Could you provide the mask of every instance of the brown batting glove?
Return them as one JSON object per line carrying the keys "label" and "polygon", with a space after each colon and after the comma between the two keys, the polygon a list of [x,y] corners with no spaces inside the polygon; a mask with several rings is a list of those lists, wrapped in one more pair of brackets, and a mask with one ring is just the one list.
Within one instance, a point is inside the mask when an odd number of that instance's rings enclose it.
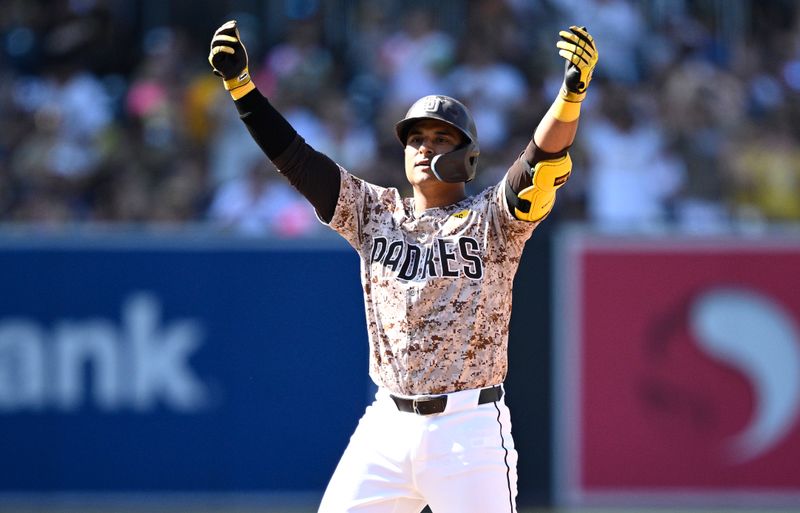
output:
{"label": "brown batting glove", "polygon": [[255,88],[248,69],[248,56],[239,34],[236,20],[231,20],[219,27],[212,38],[208,60],[215,74],[223,78],[225,89],[229,91],[233,99],[239,99]]}

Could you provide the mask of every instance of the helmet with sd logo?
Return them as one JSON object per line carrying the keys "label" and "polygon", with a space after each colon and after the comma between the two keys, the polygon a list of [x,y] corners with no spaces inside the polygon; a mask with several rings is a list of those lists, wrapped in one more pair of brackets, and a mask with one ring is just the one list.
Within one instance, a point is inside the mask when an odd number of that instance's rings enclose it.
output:
{"label": "helmet with sd logo", "polygon": [[395,125],[397,137],[404,146],[407,141],[408,134],[412,126],[419,121],[431,119],[441,121],[457,129],[463,134],[465,141],[461,146],[454,150],[445,154],[436,155],[431,161],[431,169],[436,177],[441,181],[454,183],[463,182],[468,182],[474,178],[476,171],[479,150],[476,125],[467,107],[457,100],[448,96],[440,95],[430,95],[417,100],[410,108],[403,119]]}

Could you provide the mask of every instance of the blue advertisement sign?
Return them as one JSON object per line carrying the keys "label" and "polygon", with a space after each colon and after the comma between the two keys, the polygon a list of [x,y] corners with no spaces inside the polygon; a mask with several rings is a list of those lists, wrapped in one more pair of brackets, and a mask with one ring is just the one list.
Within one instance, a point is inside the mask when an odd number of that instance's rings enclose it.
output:
{"label": "blue advertisement sign", "polygon": [[315,248],[251,242],[139,237],[34,243],[0,241],[0,460],[3,464],[0,492],[78,492],[177,491],[260,492],[272,490],[322,490],[368,401],[367,346],[357,256],[344,242],[334,241]]}

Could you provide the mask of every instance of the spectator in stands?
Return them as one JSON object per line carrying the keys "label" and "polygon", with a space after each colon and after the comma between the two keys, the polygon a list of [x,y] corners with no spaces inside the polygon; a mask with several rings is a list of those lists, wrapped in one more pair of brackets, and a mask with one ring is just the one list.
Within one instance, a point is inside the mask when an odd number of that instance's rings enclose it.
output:
{"label": "spectator in stands", "polygon": [[444,90],[444,76],[454,61],[456,46],[452,37],[433,26],[431,13],[424,9],[409,9],[403,20],[403,26],[388,37],[379,49],[383,76],[385,77],[387,88],[386,102],[391,109],[405,108],[419,98],[436,91]]}
{"label": "spectator in stands", "polygon": [[727,178],[730,185],[734,211],[737,218],[744,221],[773,222],[800,222],[800,148],[790,128],[790,121],[785,113],[776,114],[777,118],[770,124],[773,128],[768,132],[753,129],[745,132],[728,148],[726,163]]}
{"label": "spectator in stands", "polygon": [[528,87],[523,74],[517,68],[495,58],[492,46],[485,41],[472,39],[468,39],[464,42],[463,53],[458,65],[447,75],[447,89],[455,97],[460,98],[468,104],[474,106],[472,110],[477,126],[481,127],[481,150],[493,150],[504,144],[510,135],[508,131],[509,125],[508,117],[510,112],[528,102]]}
{"label": "spectator in stands", "polygon": [[662,228],[669,220],[669,201],[679,190],[685,177],[685,170],[681,161],[670,153],[664,135],[658,123],[639,112],[634,112],[630,93],[621,89],[607,88],[603,90],[601,114],[587,120],[582,128],[585,138],[585,149],[588,160],[586,192],[589,218],[595,227],[617,231],[645,231]]}
{"label": "spectator in stands", "polygon": [[[536,49],[553,43],[542,35],[570,20],[559,20],[566,4],[585,13],[596,36],[606,33],[602,68],[594,81],[599,93],[583,108],[607,112],[586,117],[594,122],[572,153],[576,163],[573,184],[554,214],[568,210],[572,219],[631,227],[666,222],[684,230],[724,229],[732,218],[795,221],[794,206],[784,192],[793,189],[794,148],[800,138],[800,58],[798,6],[790,2],[743,1],[752,17],[736,18],[744,11],[725,10],[725,24],[720,24],[722,4],[676,0],[643,3],[630,0],[478,0],[447,5],[432,11],[391,0],[357,1],[334,13],[314,3],[271,4],[270,17],[284,8],[287,32],[283,40],[253,40],[254,57],[265,61],[259,83],[313,142],[364,175],[382,172],[382,147],[394,148],[394,135],[386,130],[412,100],[434,91],[479,98],[486,111],[475,113],[484,128],[480,180],[508,167],[502,148],[530,135],[523,132],[542,114],[540,93],[561,70]],[[102,2],[0,0],[0,181],[0,221],[23,221],[52,226],[82,222],[190,223],[209,219],[208,202],[230,184],[251,179],[247,166],[229,165],[260,155],[233,112],[211,97],[221,93],[207,73],[203,59],[207,27],[192,33],[189,26],[172,26],[166,10],[134,32],[133,15],[145,4]],[[609,112],[599,91],[633,98],[634,114]],[[611,187],[630,172],[643,191],[635,198],[631,187]],[[621,163],[609,147],[624,148],[631,158]],[[764,145],[772,150],[768,160],[756,159]],[[265,13],[252,11],[251,22],[258,24]],[[647,167],[651,181],[633,172]],[[338,37],[329,32],[331,19],[337,23]],[[458,24],[444,14],[459,12]],[[649,47],[640,47],[646,32]],[[761,136],[775,132],[775,141]],[[622,193],[625,203],[612,199]]]}
{"label": "spectator in stands", "polygon": [[303,198],[287,183],[280,177],[271,164],[263,159],[263,153],[260,159],[251,159],[249,163],[242,162],[246,167],[246,174],[223,184],[217,191],[208,210],[208,218],[213,225],[228,231],[250,236],[276,235],[282,237],[292,237],[306,235],[316,230],[319,223],[315,220],[313,210]]}

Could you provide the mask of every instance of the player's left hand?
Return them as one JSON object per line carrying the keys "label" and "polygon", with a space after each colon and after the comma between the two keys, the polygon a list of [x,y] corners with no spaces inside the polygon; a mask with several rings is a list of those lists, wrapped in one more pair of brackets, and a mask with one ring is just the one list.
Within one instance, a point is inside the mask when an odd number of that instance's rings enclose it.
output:
{"label": "player's left hand", "polygon": [[561,97],[570,102],[581,102],[585,97],[599,55],[593,38],[584,27],[571,26],[568,31],[563,30],[559,32],[560,40],[557,44],[559,55],[566,59],[564,80],[561,91]]}

